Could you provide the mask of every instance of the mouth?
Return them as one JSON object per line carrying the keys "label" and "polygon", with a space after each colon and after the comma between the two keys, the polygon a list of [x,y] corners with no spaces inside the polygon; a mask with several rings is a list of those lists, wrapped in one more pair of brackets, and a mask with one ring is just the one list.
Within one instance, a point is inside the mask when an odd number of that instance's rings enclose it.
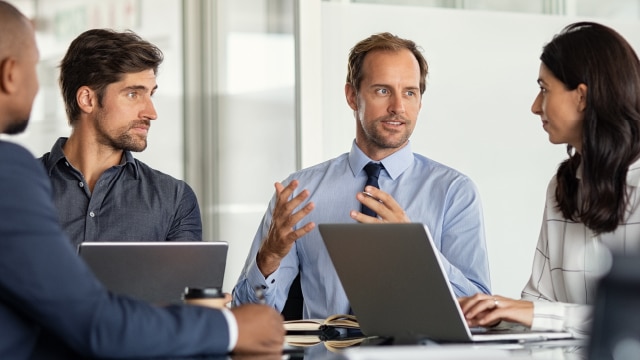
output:
{"label": "mouth", "polygon": [[136,122],[132,125],[131,129],[138,132],[148,133],[150,126],[150,124],[144,121],[140,121],[142,122]]}
{"label": "mouth", "polygon": [[383,123],[394,126],[399,126],[403,124],[402,122],[396,121],[386,121]]}
{"label": "mouth", "polygon": [[407,122],[401,119],[385,119],[387,120],[382,120],[382,123],[385,125],[395,127],[401,126],[405,124]]}

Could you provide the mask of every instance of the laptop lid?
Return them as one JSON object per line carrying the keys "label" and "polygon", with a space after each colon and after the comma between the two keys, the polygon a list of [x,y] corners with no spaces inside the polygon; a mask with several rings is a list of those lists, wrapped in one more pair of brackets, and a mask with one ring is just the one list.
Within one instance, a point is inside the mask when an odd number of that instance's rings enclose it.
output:
{"label": "laptop lid", "polygon": [[82,242],[78,249],[79,255],[88,265],[99,280],[111,291],[120,294],[126,295],[157,304],[164,304],[181,302],[181,296],[185,287],[222,287],[226,263],[228,247],[227,242],[204,242]]}
{"label": "laptop lid", "polygon": [[484,333],[480,335],[473,335],[465,320],[429,231],[424,225],[419,223],[399,224],[372,224],[351,223],[347,224],[319,224],[319,230],[340,280],[363,332],[367,335],[392,337],[400,342],[412,342],[422,339],[451,342],[524,340],[530,339],[571,338],[570,333],[520,331],[513,333],[504,330],[497,334]]}

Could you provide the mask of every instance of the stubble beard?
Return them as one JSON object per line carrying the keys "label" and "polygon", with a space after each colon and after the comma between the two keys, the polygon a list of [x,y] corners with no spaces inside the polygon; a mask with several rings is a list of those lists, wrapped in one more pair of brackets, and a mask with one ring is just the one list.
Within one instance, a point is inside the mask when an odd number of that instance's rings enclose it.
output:
{"label": "stubble beard", "polygon": [[4,129],[3,133],[10,135],[20,134],[21,133],[25,131],[27,127],[29,122],[29,118],[25,118],[27,119],[22,119],[14,122],[10,124]]}
{"label": "stubble beard", "polygon": [[129,133],[130,130],[138,125],[142,124],[149,126],[151,121],[147,120],[141,120],[133,121],[125,128],[118,128],[115,135],[109,134],[102,125],[105,117],[101,113],[96,120],[96,127],[98,139],[99,142],[114,149],[119,150],[135,152],[141,152],[145,150],[147,146],[147,141],[146,137],[142,138],[133,136]]}
{"label": "stubble beard", "polygon": [[[377,147],[383,149],[396,149],[404,146],[407,142],[411,135],[411,131],[405,131],[396,141],[394,137],[388,135],[389,131],[380,129],[380,125],[383,121],[387,121],[397,119],[403,121],[406,130],[411,125],[411,121],[403,117],[398,116],[390,117],[386,116],[378,119],[366,126],[363,125],[363,131],[368,141],[375,145]],[[399,131],[393,132],[398,133]]]}

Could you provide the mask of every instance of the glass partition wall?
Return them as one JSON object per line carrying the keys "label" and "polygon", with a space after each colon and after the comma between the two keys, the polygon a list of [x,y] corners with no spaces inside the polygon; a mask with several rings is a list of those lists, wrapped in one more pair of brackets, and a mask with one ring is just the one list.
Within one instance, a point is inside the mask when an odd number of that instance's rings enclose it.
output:
{"label": "glass partition wall", "polygon": [[185,85],[185,155],[186,179],[195,188],[199,198],[205,230],[205,240],[222,240],[230,243],[224,289],[230,292],[237,279],[262,216],[274,190],[273,183],[283,179],[296,168],[295,69],[293,22],[293,2],[288,0],[256,0],[228,1],[184,0]]}

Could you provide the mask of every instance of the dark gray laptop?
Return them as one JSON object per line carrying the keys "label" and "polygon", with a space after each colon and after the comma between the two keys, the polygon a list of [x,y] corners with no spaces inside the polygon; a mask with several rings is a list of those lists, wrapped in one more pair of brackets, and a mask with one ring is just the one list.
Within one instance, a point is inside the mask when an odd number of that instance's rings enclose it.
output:
{"label": "dark gray laptop", "polygon": [[224,242],[164,242],[82,242],[78,249],[80,257],[86,262],[99,280],[111,291],[158,304],[176,303],[181,301],[181,295],[185,287],[222,287],[227,257],[228,243]]}
{"label": "dark gray laptop", "polygon": [[524,327],[504,329],[493,332],[486,329],[470,329],[464,318],[448,279],[429,231],[423,224],[416,223],[402,224],[353,224],[319,224],[319,230],[350,303],[364,334],[394,338],[399,342],[411,342],[425,340],[444,342],[509,341],[562,339],[573,338],[569,332],[533,332]]}

